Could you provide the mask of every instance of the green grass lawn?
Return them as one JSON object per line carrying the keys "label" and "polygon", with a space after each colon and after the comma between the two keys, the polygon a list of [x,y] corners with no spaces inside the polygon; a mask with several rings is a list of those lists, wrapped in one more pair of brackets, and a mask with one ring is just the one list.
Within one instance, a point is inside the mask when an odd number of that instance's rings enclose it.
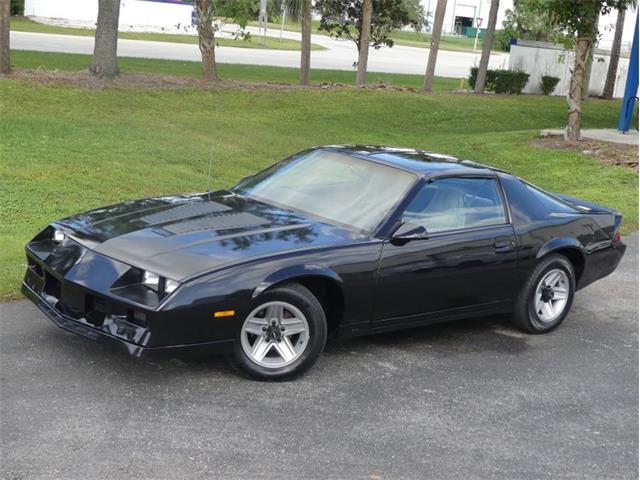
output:
{"label": "green grass lawn", "polygon": [[[37,69],[71,71],[86,70],[91,60],[91,55],[70,54],[11,50],[11,61],[14,67],[24,69]],[[294,68],[249,65],[227,64],[220,63],[218,67],[221,78],[233,80],[247,80],[260,82],[298,83],[299,70]],[[118,61],[121,71],[199,77],[201,76],[201,63],[197,62],[120,57]],[[422,88],[424,78],[418,75],[369,72],[367,79],[369,83],[374,85],[382,82],[401,87]],[[355,84],[355,71],[325,70],[312,69],[310,75],[312,83],[338,83]],[[460,79],[436,77],[434,83],[434,91],[450,91],[460,87]]]}
{"label": "green grass lawn", "polygon": [[[18,31],[67,35],[90,36],[94,36],[96,30],[87,28],[76,28],[51,25],[35,22],[27,18],[21,17],[12,17],[11,22],[11,31]],[[259,48],[283,50],[300,50],[300,42],[295,40],[285,39],[281,41],[277,38],[267,37],[264,46],[261,38],[253,37],[247,40],[217,37],[216,41],[219,46],[225,46],[243,48]],[[193,44],[198,44],[198,39],[196,35],[163,33],[139,32],[119,32],[119,38],[124,39]],[[311,45],[312,50],[324,50],[325,48],[316,44]]]}
{"label": "green grass lawn", "polygon": [[[0,238],[0,299],[17,299],[24,268],[23,245],[51,220],[101,205],[146,196],[205,190],[209,150],[214,143],[213,187],[223,187],[294,152],[313,145],[344,143],[386,144],[430,149],[471,159],[509,170],[540,186],[616,207],[625,214],[624,233],[638,229],[638,175],[625,168],[601,166],[592,157],[572,152],[542,149],[530,145],[540,129],[564,124],[567,108],[563,98],[531,96],[477,96],[442,93],[427,95],[390,91],[352,89],[223,89],[207,91],[195,89],[87,89],[55,85],[44,85],[4,78],[0,82]],[[616,124],[619,102],[590,100],[584,104],[584,127],[609,127]]]}

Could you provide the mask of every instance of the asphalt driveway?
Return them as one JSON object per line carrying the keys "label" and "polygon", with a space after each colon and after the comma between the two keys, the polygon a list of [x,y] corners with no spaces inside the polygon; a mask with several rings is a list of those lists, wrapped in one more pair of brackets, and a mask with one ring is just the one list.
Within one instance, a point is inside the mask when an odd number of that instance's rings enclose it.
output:
{"label": "asphalt driveway", "polygon": [[302,379],[288,383],[258,383],[239,378],[221,359],[198,361],[140,361],[61,330],[44,318],[32,304],[21,302],[0,305],[1,479],[51,478],[86,479],[320,478],[324,479],[473,478],[590,478],[599,479],[638,478],[638,235],[627,238],[629,249],[618,272],[580,292],[569,317],[557,331],[545,336],[523,335],[501,319],[477,319],[330,344],[316,367]]}

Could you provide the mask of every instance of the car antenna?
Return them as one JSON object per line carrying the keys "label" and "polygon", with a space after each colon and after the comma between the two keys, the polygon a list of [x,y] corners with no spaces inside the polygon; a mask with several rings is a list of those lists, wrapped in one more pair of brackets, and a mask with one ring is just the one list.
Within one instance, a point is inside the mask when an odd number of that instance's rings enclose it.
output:
{"label": "car antenna", "polygon": [[214,143],[212,139],[209,160],[208,174],[207,181],[207,191],[208,201],[210,201],[211,187],[211,179],[212,169],[213,159]]}

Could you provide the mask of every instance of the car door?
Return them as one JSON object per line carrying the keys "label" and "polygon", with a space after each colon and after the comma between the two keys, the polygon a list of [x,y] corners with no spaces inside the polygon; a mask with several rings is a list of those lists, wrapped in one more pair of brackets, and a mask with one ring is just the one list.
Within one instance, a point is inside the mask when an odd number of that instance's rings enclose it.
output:
{"label": "car door", "polygon": [[433,317],[481,313],[498,310],[511,302],[515,295],[516,241],[501,187],[496,177],[461,177],[441,178],[426,182],[417,192],[406,209],[402,212],[401,221],[423,226],[426,230],[426,237],[398,243],[390,239],[383,242],[376,293],[374,328],[395,323],[423,322]]}

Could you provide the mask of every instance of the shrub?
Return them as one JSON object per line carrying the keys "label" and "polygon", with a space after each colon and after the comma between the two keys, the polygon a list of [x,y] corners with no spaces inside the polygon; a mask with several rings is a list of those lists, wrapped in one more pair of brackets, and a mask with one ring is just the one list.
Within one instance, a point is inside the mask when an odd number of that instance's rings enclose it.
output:
{"label": "shrub", "polygon": [[[516,94],[520,94],[528,81],[529,75],[521,71],[501,70],[488,70],[485,85],[485,89],[497,93]],[[478,67],[472,67],[468,81],[471,88],[475,87],[476,80],[478,71]]]}
{"label": "shrub", "polygon": [[509,29],[503,29],[499,30],[495,30],[495,34],[493,47],[498,50],[508,52],[510,51],[511,44],[511,40],[513,37],[517,37],[517,34],[513,31]]}
{"label": "shrub", "polygon": [[554,90],[560,79],[557,77],[545,75],[541,77],[541,81],[540,85],[543,95],[550,95]]}
{"label": "shrub", "polygon": [[24,0],[11,0],[10,3],[10,14],[13,15],[23,15],[24,13]]}

